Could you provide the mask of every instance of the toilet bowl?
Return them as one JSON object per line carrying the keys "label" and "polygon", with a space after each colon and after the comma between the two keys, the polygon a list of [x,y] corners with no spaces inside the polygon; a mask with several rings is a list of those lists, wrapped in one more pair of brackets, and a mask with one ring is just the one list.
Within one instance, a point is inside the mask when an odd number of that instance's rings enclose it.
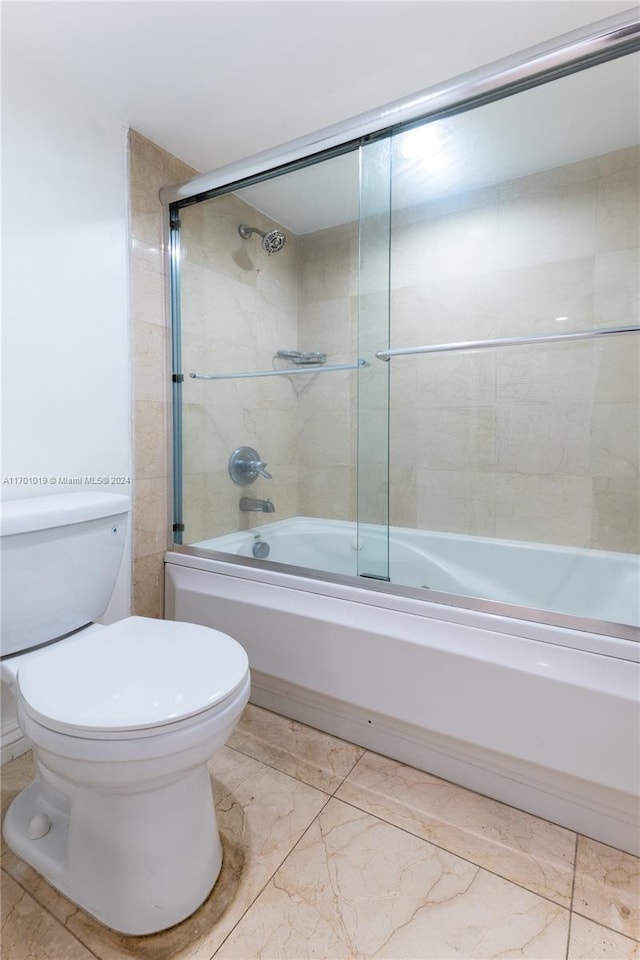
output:
{"label": "toilet bowl", "polygon": [[[3,654],[0,677],[14,692],[19,725],[33,745],[36,779],[13,800],[4,820],[3,833],[8,846],[66,896],[113,930],[132,935],[153,933],[177,923],[193,912],[211,892],[221,868],[222,853],[213,801],[209,762],[231,733],[250,694],[250,678],[246,653],[232,637],[199,625],[131,616],[106,627],[91,622],[42,646],[39,616],[32,616],[39,597],[32,593],[25,626],[20,599],[7,594],[8,612],[3,618]],[[62,528],[76,524],[59,561],[85,524],[94,524],[97,544],[103,527],[113,534],[122,506],[102,496],[103,517],[79,520],[71,504],[60,521],[60,504],[40,505],[38,519],[17,533],[9,522],[2,528],[3,560],[21,556],[21,545],[10,537],[32,536],[50,506]],[[18,635],[38,640],[34,649],[13,649],[11,640]],[[37,569],[40,598],[54,594]],[[55,535],[56,526],[47,528],[47,542]],[[24,562],[21,571],[34,572],[32,564]],[[19,577],[20,589],[34,587]],[[37,541],[26,544],[30,557]],[[71,495],[41,499],[60,501]],[[67,623],[69,610],[59,614]]]}
{"label": "toilet bowl", "polygon": [[[228,737],[249,697],[248,659],[240,645],[222,633],[194,625],[134,617],[103,628],[94,625],[52,646],[3,661],[1,677],[13,687],[20,726],[32,743],[37,771],[35,782],[14,800],[4,821],[3,832],[8,846],[68,897],[106,925],[127,934],[151,933],[177,923],[198,907],[211,891],[221,867],[222,855],[207,763]],[[215,675],[214,687],[205,680],[208,673]]]}

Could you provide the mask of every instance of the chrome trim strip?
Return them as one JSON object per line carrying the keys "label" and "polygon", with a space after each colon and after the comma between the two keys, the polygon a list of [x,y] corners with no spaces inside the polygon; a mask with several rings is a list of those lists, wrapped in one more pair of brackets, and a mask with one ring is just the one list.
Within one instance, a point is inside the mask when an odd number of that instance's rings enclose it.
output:
{"label": "chrome trim strip", "polygon": [[172,455],[171,512],[169,528],[172,533],[172,543],[182,544],[183,518],[183,453],[182,408],[183,398],[182,363],[181,278],[180,267],[181,231],[179,219],[169,217],[165,208],[165,218],[168,222],[169,240],[166,251],[168,288],[172,328],[171,347],[172,381],[171,387],[172,413],[171,451]]}
{"label": "chrome trim strip", "polygon": [[[356,588],[392,598],[416,600],[433,607],[433,619],[438,619],[438,612],[441,607],[444,615],[439,619],[452,619],[458,622],[455,609],[501,619],[500,627],[496,622],[486,626],[519,636],[543,639],[533,633],[536,627],[568,629],[596,636],[602,636],[626,642],[630,641],[640,645],[640,626],[620,624],[530,608],[479,598],[443,593],[425,588],[410,587],[353,576],[338,574],[266,560],[261,561],[232,554],[186,545],[173,547],[171,553],[206,560],[212,560],[243,568],[238,575],[245,576],[268,574],[282,574],[298,578],[304,584],[299,589],[307,589],[324,582],[344,587]],[[513,623],[510,631],[503,622],[505,618]],[[583,649],[576,640],[576,648]],[[314,592],[322,592],[316,587]],[[170,559],[169,553],[164,560]]]}
{"label": "chrome trim strip", "polygon": [[188,378],[199,380],[220,380],[276,376],[287,376],[301,374],[311,374],[334,371],[353,370],[363,367],[368,367],[370,363],[360,358],[357,362],[353,363],[329,365],[311,364],[306,367],[297,367],[278,370],[273,370],[237,373],[238,374],[218,374],[214,375],[190,373]]}
{"label": "chrome trim strip", "polygon": [[640,21],[632,9],[586,26],[426,89],[416,94],[393,102],[253,156],[197,176],[188,181],[160,189],[160,199],[165,204],[191,200],[195,197],[340,146],[363,137],[377,135],[396,127],[444,113],[462,105],[495,99],[507,89],[512,92],[568,72],[584,61],[599,62],[640,48]]}
{"label": "chrome trim strip", "polygon": [[464,351],[473,351],[483,349],[565,341],[575,341],[602,338],[610,336],[640,332],[640,325],[629,325],[616,327],[602,328],[526,337],[513,337],[411,347],[402,347],[377,351],[375,357],[387,362],[393,357],[410,355]]}

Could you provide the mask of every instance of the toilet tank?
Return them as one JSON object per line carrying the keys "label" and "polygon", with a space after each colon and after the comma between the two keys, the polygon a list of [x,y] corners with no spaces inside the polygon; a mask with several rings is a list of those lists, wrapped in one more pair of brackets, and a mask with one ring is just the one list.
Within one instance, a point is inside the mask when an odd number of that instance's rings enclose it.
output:
{"label": "toilet tank", "polygon": [[93,621],[104,613],[111,597],[122,559],[130,504],[128,496],[107,493],[75,492],[0,503],[1,593],[0,623],[2,656],[24,651],[62,636]]}

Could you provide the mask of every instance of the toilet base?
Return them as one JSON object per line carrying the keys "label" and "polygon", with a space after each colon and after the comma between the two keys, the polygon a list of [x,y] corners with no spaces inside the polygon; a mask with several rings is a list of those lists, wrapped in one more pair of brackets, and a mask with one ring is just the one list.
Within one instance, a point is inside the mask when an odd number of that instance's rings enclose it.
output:
{"label": "toilet base", "polygon": [[[36,753],[37,778],[15,798],[4,819],[3,834],[9,847],[59,891],[105,925],[128,936],[155,933],[186,919],[207,897],[221,870],[222,854],[207,763],[182,772],[179,777],[139,792],[102,792],[63,782],[40,762]],[[49,831],[33,840],[34,826]]]}

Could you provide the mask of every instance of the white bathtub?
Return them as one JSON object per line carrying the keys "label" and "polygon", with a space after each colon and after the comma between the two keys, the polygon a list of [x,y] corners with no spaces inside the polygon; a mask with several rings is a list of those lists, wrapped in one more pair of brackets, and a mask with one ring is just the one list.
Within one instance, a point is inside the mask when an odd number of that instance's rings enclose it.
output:
{"label": "white bathtub", "polygon": [[[427,587],[437,592],[486,599],[524,607],[558,612],[589,620],[599,620],[614,624],[640,626],[640,556],[629,554],[390,527],[389,532],[389,575],[392,583],[413,587]],[[386,529],[369,524],[358,526],[353,522],[294,517],[195,544],[196,547],[249,558],[257,539],[269,544],[268,562],[351,576],[386,571]]]}
{"label": "white bathtub", "polygon": [[[381,548],[370,528],[358,542],[354,525],[297,518],[260,527],[256,532],[272,547],[268,563],[252,559],[253,530],[166,554],[166,616],[206,624],[231,633],[247,649],[252,670],[254,702],[636,854],[640,853],[637,792],[640,778],[639,632],[629,627],[617,636],[611,622],[622,616],[628,625],[637,611],[637,566],[623,556],[545,547],[543,560],[531,545],[434,534],[405,531],[390,546],[390,574],[439,592],[430,594],[348,577],[369,563],[375,565]],[[482,584],[491,583],[491,597],[520,607],[553,605],[567,613],[609,620],[609,635],[467,608],[439,591],[486,595]],[[279,565],[284,563],[334,571],[314,577]],[[620,558],[616,575],[608,578],[607,558]]]}

